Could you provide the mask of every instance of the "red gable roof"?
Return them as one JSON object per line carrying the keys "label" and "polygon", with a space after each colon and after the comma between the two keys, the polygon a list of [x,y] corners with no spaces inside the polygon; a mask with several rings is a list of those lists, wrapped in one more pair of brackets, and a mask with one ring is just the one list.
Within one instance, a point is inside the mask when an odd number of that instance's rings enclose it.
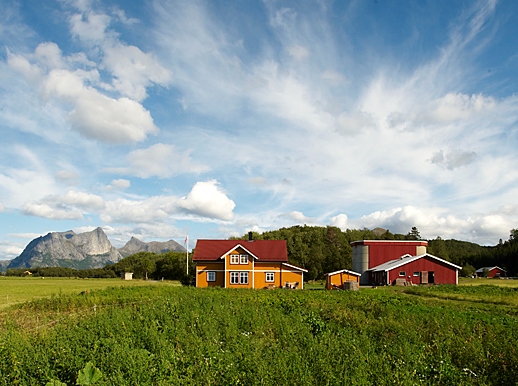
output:
{"label": "red gable roof", "polygon": [[239,246],[245,249],[258,259],[258,261],[271,261],[288,262],[287,249],[287,245],[285,240],[255,240],[251,241],[243,240],[204,240],[202,239],[197,241],[193,257],[193,261],[214,261],[219,259],[232,250]]}

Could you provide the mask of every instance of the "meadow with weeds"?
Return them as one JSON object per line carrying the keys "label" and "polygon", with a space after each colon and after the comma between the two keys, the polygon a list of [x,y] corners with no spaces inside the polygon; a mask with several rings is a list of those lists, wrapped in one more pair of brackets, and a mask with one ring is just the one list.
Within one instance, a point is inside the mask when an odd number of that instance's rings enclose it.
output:
{"label": "meadow with weeds", "polygon": [[0,318],[0,385],[66,385],[85,384],[106,385],[239,385],[343,385],[512,385],[518,380],[518,320],[513,301],[492,303],[487,299],[511,299],[517,296],[513,288],[444,286],[412,287],[395,290],[318,291],[202,289],[153,285],[140,287],[115,287],[70,295],[62,294],[9,308]]}
{"label": "meadow with weeds", "polygon": [[[148,286],[154,282],[150,281],[138,280],[124,281],[119,278],[101,279],[79,278],[45,277],[32,277],[0,276],[0,310],[16,304],[24,303],[31,300],[50,297],[62,294],[78,294],[83,292],[111,287],[130,286]],[[181,284],[176,281],[155,282],[161,286],[168,285],[178,286]]]}

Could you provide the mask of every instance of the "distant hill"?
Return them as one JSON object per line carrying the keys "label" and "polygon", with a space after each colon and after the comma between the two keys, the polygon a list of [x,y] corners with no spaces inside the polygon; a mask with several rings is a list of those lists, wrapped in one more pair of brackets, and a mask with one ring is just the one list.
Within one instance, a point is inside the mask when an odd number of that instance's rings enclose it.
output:
{"label": "distant hill", "polygon": [[20,255],[11,261],[7,268],[55,267],[65,267],[79,269],[101,268],[108,264],[118,262],[122,257],[116,248],[112,246],[102,228],[99,227],[92,231],[78,234],[72,231],[62,232],[52,232],[31,241]]}
{"label": "distant hill", "polygon": [[0,272],[5,272],[8,266],[11,262],[13,260],[0,260]]}
{"label": "distant hill", "polygon": [[169,251],[186,252],[186,249],[182,245],[175,241],[171,240],[164,242],[159,242],[155,241],[149,242],[144,242],[134,237],[132,237],[123,247],[118,249],[119,253],[124,257],[126,257],[139,252],[151,252],[159,254],[169,252]]}

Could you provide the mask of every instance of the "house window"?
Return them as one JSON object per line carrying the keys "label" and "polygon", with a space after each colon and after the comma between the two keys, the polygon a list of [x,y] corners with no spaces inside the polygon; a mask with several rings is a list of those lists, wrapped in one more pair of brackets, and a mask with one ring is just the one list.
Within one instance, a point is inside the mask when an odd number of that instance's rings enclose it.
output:
{"label": "house window", "polygon": [[274,282],[274,272],[267,272],[266,275],[266,282]]}
{"label": "house window", "polygon": [[406,276],[406,271],[400,271],[399,274],[399,276],[404,276],[402,277]]}
{"label": "house window", "polygon": [[420,276],[420,272],[414,272],[413,275],[415,277],[419,277]]}
{"label": "house window", "polygon": [[230,264],[239,264],[239,261],[240,255],[235,254],[231,254],[230,257]]}
{"label": "house window", "polygon": [[231,272],[230,275],[230,284],[239,284],[239,272]]}
{"label": "house window", "polygon": [[248,272],[240,272],[240,284],[248,284]]}
{"label": "house window", "polygon": [[207,280],[208,282],[212,282],[216,281],[216,272],[212,271],[208,271],[207,274]]}
{"label": "house window", "polygon": [[244,254],[241,254],[240,257],[240,264],[248,264],[248,255]]}

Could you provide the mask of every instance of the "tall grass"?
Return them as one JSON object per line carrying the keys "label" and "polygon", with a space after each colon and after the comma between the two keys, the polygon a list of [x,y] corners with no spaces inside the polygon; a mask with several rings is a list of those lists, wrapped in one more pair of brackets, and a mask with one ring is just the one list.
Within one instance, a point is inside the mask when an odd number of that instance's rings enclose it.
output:
{"label": "tall grass", "polygon": [[[172,385],[176,384],[253,385],[336,385],[340,384],[363,385],[505,385],[514,384],[518,378],[518,354],[516,350],[518,319],[512,314],[492,311],[490,307],[470,308],[463,302],[426,299],[408,294],[370,291],[351,292],[339,291],[275,291],[144,287],[140,288],[114,288],[79,296],[61,296],[28,304],[13,313],[13,318],[4,321],[0,334],[0,384],[44,384],[50,380],[59,380],[70,385],[74,384],[78,373],[89,361],[104,374],[96,385]],[[48,318],[59,317],[58,322],[40,327],[21,322],[28,316],[49,313]]]}

